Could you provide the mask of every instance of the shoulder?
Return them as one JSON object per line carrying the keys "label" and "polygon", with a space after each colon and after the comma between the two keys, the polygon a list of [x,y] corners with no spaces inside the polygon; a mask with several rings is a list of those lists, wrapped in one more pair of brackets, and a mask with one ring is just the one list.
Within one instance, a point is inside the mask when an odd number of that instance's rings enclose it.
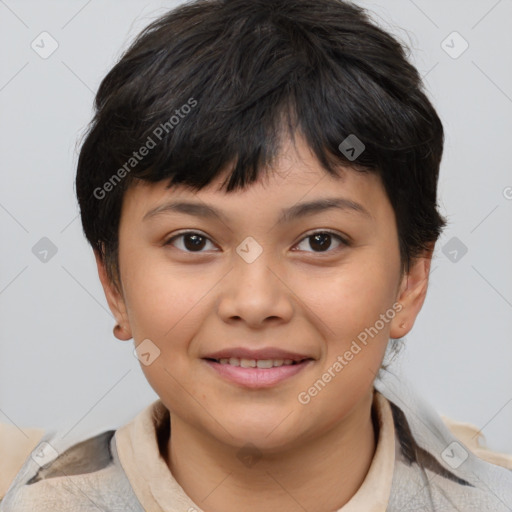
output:
{"label": "shoulder", "polygon": [[120,510],[134,512],[141,512],[142,510],[122,469],[117,456],[114,430],[108,430],[82,441],[66,445],[62,438],[55,435],[44,436],[27,458],[0,505],[0,512],[44,512],[75,511],[79,512]]}
{"label": "shoulder", "polygon": [[447,417],[442,415],[441,417],[444,423],[449,429],[455,437],[462,441],[476,456],[485,461],[512,470],[512,454],[501,453],[493,451],[486,446],[485,438],[480,430],[476,426],[469,423],[456,421]]}
{"label": "shoulder", "polygon": [[[479,431],[475,427],[449,420],[442,420],[440,415],[434,415],[426,409],[418,407],[412,412],[391,403],[395,426],[396,442],[395,466],[389,510],[403,510],[407,505],[407,510],[463,510],[467,512],[493,512],[512,510],[512,472],[507,464],[507,456],[503,454],[496,454],[484,448],[472,438]],[[489,452],[484,457],[478,449]],[[496,457],[503,457],[499,464]]]}
{"label": "shoulder", "polygon": [[30,453],[35,447],[43,436],[45,431],[42,429],[30,428],[26,428],[22,430],[12,425],[4,423],[0,423],[0,501],[6,493],[9,487]]}

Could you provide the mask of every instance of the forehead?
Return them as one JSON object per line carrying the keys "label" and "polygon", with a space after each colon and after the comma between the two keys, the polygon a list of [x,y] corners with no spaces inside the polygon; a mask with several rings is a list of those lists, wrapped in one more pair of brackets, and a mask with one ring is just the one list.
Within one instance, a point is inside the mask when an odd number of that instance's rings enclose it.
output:
{"label": "forehead", "polygon": [[366,209],[377,214],[382,207],[390,207],[378,172],[362,172],[347,166],[339,166],[336,176],[332,176],[324,169],[302,137],[296,136],[295,145],[289,138],[284,142],[281,150],[271,167],[261,170],[258,180],[240,189],[227,192],[221,188],[232,169],[227,169],[218,176],[207,186],[198,191],[182,184],[166,188],[167,180],[154,183],[139,181],[128,189],[123,200],[123,217],[129,216],[131,220],[141,220],[152,210],[162,205],[170,199],[192,199],[212,205],[219,205],[223,210],[238,216],[246,214],[252,216],[263,210],[281,210],[294,204],[319,198],[340,198],[363,205]]}

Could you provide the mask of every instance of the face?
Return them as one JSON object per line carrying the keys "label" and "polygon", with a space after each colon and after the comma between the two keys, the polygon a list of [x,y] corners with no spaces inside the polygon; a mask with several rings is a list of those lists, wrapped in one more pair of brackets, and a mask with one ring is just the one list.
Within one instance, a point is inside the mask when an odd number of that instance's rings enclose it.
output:
{"label": "face", "polygon": [[[108,282],[99,258],[98,267],[111,309],[137,346],[144,341],[145,363],[140,365],[153,388],[173,415],[212,439],[237,447],[250,442],[270,452],[297,446],[343,423],[368,398],[390,337],[401,337],[411,328],[424,297],[428,263],[414,266],[408,275],[402,276],[395,216],[380,179],[375,173],[359,173],[349,168],[341,170],[339,179],[328,176],[300,137],[295,147],[289,141],[270,174],[245,190],[226,193],[218,190],[224,176],[198,193],[184,187],[166,189],[163,183],[136,185],[125,193],[119,232],[119,260],[123,294],[118,294]],[[176,206],[177,202],[195,206]]]}

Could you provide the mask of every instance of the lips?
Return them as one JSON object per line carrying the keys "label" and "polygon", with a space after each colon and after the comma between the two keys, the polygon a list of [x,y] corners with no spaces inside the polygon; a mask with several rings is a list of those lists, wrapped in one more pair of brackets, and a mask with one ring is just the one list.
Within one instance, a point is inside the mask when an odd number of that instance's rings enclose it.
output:
{"label": "lips", "polygon": [[265,388],[273,386],[299,373],[312,364],[315,359],[308,355],[291,352],[276,348],[270,348],[255,350],[239,347],[231,349],[226,349],[208,354],[202,358],[215,373],[224,379],[246,388]]}

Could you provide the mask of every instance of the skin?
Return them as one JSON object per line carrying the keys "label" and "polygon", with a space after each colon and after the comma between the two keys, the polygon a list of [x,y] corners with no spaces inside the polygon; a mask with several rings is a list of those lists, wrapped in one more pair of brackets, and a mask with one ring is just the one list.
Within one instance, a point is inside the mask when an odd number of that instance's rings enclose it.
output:
{"label": "skin", "polygon": [[[340,179],[328,176],[301,137],[297,135],[295,147],[288,138],[270,174],[242,191],[227,194],[219,189],[225,174],[199,193],[182,186],[166,189],[164,183],[136,185],[125,192],[119,231],[119,261],[122,287],[120,291],[108,280],[103,263],[96,253],[99,276],[111,309],[121,327],[115,336],[124,340],[134,339],[136,345],[149,338],[161,352],[151,365],[141,365],[147,379],[171,413],[171,433],[165,458],[174,477],[195,503],[207,512],[229,512],[237,510],[332,511],[342,507],[356,492],[366,476],[375,451],[375,434],[371,416],[373,385],[389,339],[408,334],[422,306],[427,288],[432,251],[414,260],[408,273],[402,275],[395,215],[379,177],[373,173],[359,173],[349,168],[340,169]],[[249,389],[223,379],[201,359],[206,353],[237,346],[253,348],[272,347],[308,354],[315,360],[296,375],[267,389]],[[307,404],[300,403],[297,396],[311,387],[350,346],[353,340],[399,301],[402,310]],[[277,220],[280,210],[299,203],[327,197],[342,197],[361,204],[368,214],[349,209],[330,209],[278,225]],[[226,216],[223,221],[171,211],[142,220],[147,211],[171,199],[189,200],[216,207]],[[255,239],[264,252],[249,264],[235,250],[248,235]],[[351,241],[348,246],[331,236],[323,251],[310,234],[330,230]],[[188,237],[178,237],[169,246],[164,243],[182,230],[198,231],[206,238],[196,250]],[[236,456],[249,442],[257,447],[258,460],[248,467]]]}

